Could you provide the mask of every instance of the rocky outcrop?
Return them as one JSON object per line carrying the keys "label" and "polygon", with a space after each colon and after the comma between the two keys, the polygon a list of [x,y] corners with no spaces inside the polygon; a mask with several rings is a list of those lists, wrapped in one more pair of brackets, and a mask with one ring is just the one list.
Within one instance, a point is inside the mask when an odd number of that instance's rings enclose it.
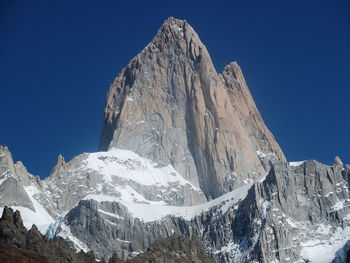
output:
{"label": "rocky outcrop", "polygon": [[240,186],[245,179],[255,179],[264,174],[268,168],[267,156],[272,160],[285,160],[283,153],[264,123],[249,92],[241,71],[236,62],[226,66],[222,74],[217,74],[207,50],[192,27],[186,21],[168,18],[154,38],[141,53],[131,60],[114,81],[109,91],[105,111],[104,123],[100,141],[100,150],[107,150],[113,147],[131,150],[160,164],[170,164],[183,176],[197,187],[201,188],[209,200],[215,198]]}
{"label": "rocky outcrop", "polygon": [[338,167],[340,168],[343,168],[344,166],[342,161],[339,156],[337,156],[334,158],[333,165]]}
{"label": "rocky outcrop", "polygon": [[4,240],[0,239],[0,262],[5,263],[15,263],[13,262],[20,263],[48,263],[47,259],[45,257],[34,252],[31,252],[13,247],[10,246],[6,244]]}
{"label": "rocky outcrop", "polygon": [[[128,262],[133,263],[198,263],[212,263],[214,262],[206,253],[201,243],[195,238],[189,239],[176,234],[166,239],[160,240],[153,243],[151,247],[144,253],[128,261]],[[111,259],[109,263],[120,263],[117,261],[111,261]]]}
{"label": "rocky outcrop", "polygon": [[[96,262],[92,253],[75,253],[66,242],[61,237],[54,240],[50,240],[40,234],[35,225],[28,231],[24,226],[19,211],[14,212],[11,208],[5,207],[0,222],[0,260],[5,257],[5,260],[0,262],[36,262],[59,263],[64,263],[68,262],[77,263],[94,263]],[[11,261],[11,258],[17,260]]]}
{"label": "rocky outcrop", "polygon": [[28,173],[24,165],[20,162],[14,163],[12,155],[6,146],[0,146],[0,208],[6,205],[11,206],[22,206],[34,210],[34,206],[25,190],[24,186],[27,186],[34,182],[39,182],[39,178],[32,175]]}

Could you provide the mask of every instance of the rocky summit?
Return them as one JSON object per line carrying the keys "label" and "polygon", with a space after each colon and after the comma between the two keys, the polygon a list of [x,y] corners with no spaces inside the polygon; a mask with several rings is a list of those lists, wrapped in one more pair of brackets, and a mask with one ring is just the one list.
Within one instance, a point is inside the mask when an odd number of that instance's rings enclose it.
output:
{"label": "rocky summit", "polygon": [[215,198],[240,186],[244,180],[254,180],[265,174],[269,167],[264,157],[269,156],[276,160],[286,161],[283,153],[264,123],[250,94],[239,66],[234,62],[228,65],[221,74],[216,72],[207,50],[192,27],[185,21],[169,18],[165,22],[154,38],[141,53],[136,56],[118,76],[110,87],[105,108],[105,114],[100,143],[100,150],[107,150],[113,148],[128,149],[161,165],[171,164],[182,176],[196,186],[201,188],[208,200]]}
{"label": "rocky summit", "polygon": [[[347,262],[350,248],[350,166],[345,164],[337,156],[331,166],[312,160],[288,162],[278,144],[266,126],[253,100],[238,64],[233,62],[226,66],[221,74],[216,71],[206,48],[193,28],[184,20],[168,18],[148,45],[123,68],[110,87],[106,100],[99,152],[83,153],[66,162],[61,154],[49,176],[42,180],[28,172],[22,162],[15,162],[7,146],[0,146],[0,206],[5,215],[0,223],[4,228],[7,256],[15,255],[28,261],[25,257],[38,258],[37,262],[66,262],[57,260],[62,256],[103,260],[113,262],[173,262],[266,263]],[[12,207],[21,212],[21,221],[18,215],[4,206]],[[33,249],[31,238],[38,244]],[[71,249],[82,252],[74,254]],[[60,255],[52,250],[56,247]]]}

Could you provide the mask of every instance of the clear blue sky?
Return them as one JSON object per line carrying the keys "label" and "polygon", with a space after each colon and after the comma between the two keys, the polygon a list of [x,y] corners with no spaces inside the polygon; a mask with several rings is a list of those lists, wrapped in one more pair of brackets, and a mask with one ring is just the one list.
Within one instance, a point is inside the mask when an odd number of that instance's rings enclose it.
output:
{"label": "clear blue sky", "polygon": [[346,0],[248,1],[155,1],[108,1],[86,0],[62,1],[32,1],[2,0],[0,4],[0,76],[1,82],[0,125],[0,144],[8,145],[13,154],[15,160],[22,160],[31,173],[46,177],[61,152],[68,160],[77,154],[97,150],[103,115],[104,100],[110,83],[118,73],[153,37],[165,19],[170,16],[187,20],[199,34],[206,45],[219,72],[231,61],[236,60],[241,65],[250,89],[265,121],[279,142],[289,160],[317,159],[322,162],[331,163],[334,156],[339,155],[345,162],[350,163],[350,120],[349,116],[350,88],[350,7]]}

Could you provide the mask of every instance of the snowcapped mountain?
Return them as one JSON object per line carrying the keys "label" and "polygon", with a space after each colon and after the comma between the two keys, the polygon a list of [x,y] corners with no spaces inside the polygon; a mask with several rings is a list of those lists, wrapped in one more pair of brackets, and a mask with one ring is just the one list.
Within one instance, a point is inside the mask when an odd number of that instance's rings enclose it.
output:
{"label": "snowcapped mountain", "polygon": [[332,167],[312,160],[308,161],[288,163],[274,138],[265,125],[255,105],[238,64],[234,62],[225,67],[223,73],[217,73],[205,47],[194,30],[186,21],[168,18],[148,46],[125,67],[111,85],[107,98],[104,121],[100,142],[100,152],[79,154],[67,163],[61,155],[48,177],[43,180],[30,174],[21,162],[14,163],[10,151],[4,146],[0,146],[0,207],[10,206],[21,211],[25,227],[29,228],[35,223],[41,232],[51,238],[60,236],[70,241],[77,250],[92,250],[100,258],[109,258],[114,252],[121,258],[126,259],[144,252],[157,240],[167,238],[176,233],[188,237],[196,236],[203,243],[207,253],[217,262],[337,262],[345,262],[350,234],[350,202],[349,191],[350,167],[344,165],[338,157]]}

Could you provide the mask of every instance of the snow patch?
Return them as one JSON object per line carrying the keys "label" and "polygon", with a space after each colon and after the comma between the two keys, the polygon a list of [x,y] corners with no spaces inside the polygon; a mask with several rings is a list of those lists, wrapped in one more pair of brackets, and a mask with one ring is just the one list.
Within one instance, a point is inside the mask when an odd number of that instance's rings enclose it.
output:
{"label": "snow patch", "polygon": [[107,152],[102,152],[90,153],[84,162],[88,168],[104,175],[105,182],[113,182],[113,177],[120,178],[126,181],[133,181],[141,185],[146,185],[148,186],[153,185],[169,187],[171,183],[177,183],[181,185],[189,185],[194,189],[198,189],[176,172],[176,170],[170,165],[160,167],[149,159],[143,158],[137,154],[131,151],[113,148]]}
{"label": "snow patch", "polygon": [[306,161],[298,161],[294,162],[289,162],[290,167],[296,167],[301,165]]}
{"label": "snow patch", "polygon": [[[33,196],[37,193],[38,193],[38,189],[36,187],[32,186],[26,186],[24,188],[30,199],[33,205],[35,211],[32,210],[26,207],[18,206],[9,206],[14,210],[18,210],[21,214],[24,226],[25,226],[29,231],[34,223],[42,234],[45,234],[50,225],[54,222],[54,220],[47,212],[44,208]],[[0,209],[0,214],[2,214],[3,210],[3,206]]]}
{"label": "snow patch", "polygon": [[78,253],[82,249],[85,253],[89,251],[90,250],[88,246],[83,242],[81,241],[71,233],[69,226],[68,226],[63,222],[61,222],[60,225],[60,232],[56,235],[62,237],[63,239],[67,239],[71,241],[73,243],[74,247]]}
{"label": "snow patch", "polygon": [[[339,227],[336,231],[325,240],[315,239],[307,241],[301,244],[302,249],[301,250],[301,254],[302,258],[306,259],[313,263],[330,263],[335,256],[337,251],[343,247],[349,239],[350,235],[350,226],[343,229]],[[321,231],[329,234],[330,230],[330,227],[321,226]]]}

